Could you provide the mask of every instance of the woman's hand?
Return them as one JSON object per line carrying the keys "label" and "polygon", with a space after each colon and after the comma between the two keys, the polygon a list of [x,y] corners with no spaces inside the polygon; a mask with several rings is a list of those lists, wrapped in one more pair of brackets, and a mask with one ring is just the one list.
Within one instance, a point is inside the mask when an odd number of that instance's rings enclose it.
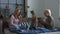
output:
{"label": "woman's hand", "polygon": [[22,20],[22,16],[19,16],[18,19],[21,20]]}

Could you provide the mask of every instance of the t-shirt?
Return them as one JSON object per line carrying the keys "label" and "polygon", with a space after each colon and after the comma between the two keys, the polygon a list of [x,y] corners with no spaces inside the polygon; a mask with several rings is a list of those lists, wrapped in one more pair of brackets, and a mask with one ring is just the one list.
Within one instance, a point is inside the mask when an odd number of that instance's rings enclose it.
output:
{"label": "t-shirt", "polygon": [[12,14],[11,19],[11,25],[18,25],[19,21],[19,19],[16,19]]}

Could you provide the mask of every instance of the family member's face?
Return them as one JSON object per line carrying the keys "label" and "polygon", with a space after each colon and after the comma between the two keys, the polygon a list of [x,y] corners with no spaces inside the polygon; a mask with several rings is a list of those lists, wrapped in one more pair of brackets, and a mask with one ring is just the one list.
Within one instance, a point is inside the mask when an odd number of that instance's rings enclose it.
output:
{"label": "family member's face", "polygon": [[49,16],[49,12],[47,11],[45,11],[44,14],[46,17]]}
{"label": "family member's face", "polygon": [[19,9],[17,12],[17,14],[18,16],[21,12]]}

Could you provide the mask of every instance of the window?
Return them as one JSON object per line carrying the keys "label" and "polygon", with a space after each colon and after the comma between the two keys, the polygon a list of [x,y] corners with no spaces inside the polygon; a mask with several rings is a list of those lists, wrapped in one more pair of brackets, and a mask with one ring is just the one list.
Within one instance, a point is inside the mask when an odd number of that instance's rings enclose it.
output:
{"label": "window", "polygon": [[[3,16],[8,16],[13,13],[16,7],[16,0],[0,0],[0,9],[3,9],[1,10],[3,14]],[[19,8],[23,9],[21,11],[23,14],[24,8],[24,0],[17,0],[18,5],[19,3]],[[9,2],[9,11],[5,12],[4,10],[6,6]]]}

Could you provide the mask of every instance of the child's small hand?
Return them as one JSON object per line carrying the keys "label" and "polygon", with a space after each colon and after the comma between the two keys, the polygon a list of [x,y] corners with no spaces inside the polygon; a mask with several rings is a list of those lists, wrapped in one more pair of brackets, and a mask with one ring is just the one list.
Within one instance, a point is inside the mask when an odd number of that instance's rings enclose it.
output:
{"label": "child's small hand", "polygon": [[44,20],[43,18],[43,22],[46,22],[45,18]]}
{"label": "child's small hand", "polygon": [[20,26],[21,26],[21,24],[17,24]]}
{"label": "child's small hand", "polygon": [[40,22],[42,24],[46,23],[45,19],[41,19]]}

